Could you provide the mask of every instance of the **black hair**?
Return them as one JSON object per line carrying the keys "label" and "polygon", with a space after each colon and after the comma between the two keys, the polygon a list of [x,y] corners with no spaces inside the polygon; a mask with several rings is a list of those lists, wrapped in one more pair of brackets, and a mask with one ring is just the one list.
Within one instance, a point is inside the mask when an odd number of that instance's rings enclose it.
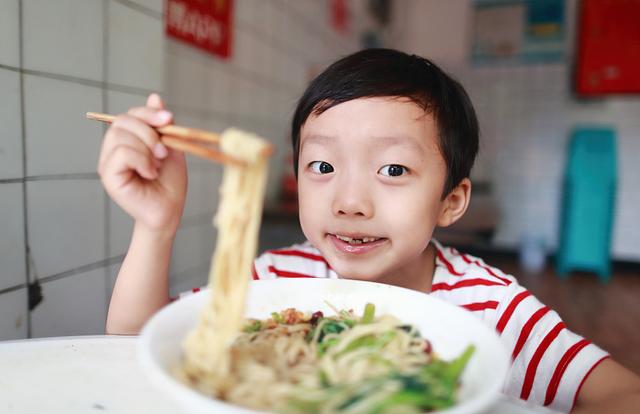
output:
{"label": "black hair", "polygon": [[294,154],[294,169],[297,176],[300,141],[300,133],[303,125],[311,114],[319,115],[331,107],[350,100],[369,97],[401,97],[408,98],[434,117],[438,130],[439,148],[447,166],[447,176],[442,197],[445,198],[464,178],[468,177],[478,151],[478,123],[474,109],[468,96],[461,84],[449,76],[432,62],[416,55],[410,55],[396,50],[379,48],[363,50],[347,56],[333,63],[312,81],[299,101],[292,120],[292,139]]}

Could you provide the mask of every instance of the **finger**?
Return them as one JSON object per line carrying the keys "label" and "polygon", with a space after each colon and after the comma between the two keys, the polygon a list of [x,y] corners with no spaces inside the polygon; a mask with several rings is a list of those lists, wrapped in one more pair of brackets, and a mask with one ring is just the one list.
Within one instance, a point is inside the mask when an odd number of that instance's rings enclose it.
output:
{"label": "finger", "polygon": [[[160,142],[160,138],[156,130],[155,130],[142,120],[134,115],[120,115],[113,124],[115,127],[124,129],[130,131],[140,139],[152,152],[156,158],[162,159],[166,157],[168,153],[166,147]],[[138,113],[142,113],[150,108],[135,108],[129,111],[134,114]]]}
{"label": "finger", "polygon": [[160,96],[156,93],[151,93],[153,94],[150,94],[147,100],[146,106],[149,107],[157,109],[165,109],[165,106],[163,101]]}
{"label": "finger", "polygon": [[148,107],[136,107],[132,108],[128,111],[128,115],[134,116],[155,127],[165,126],[171,123],[173,119],[173,114],[169,111],[163,109],[159,109]]}
{"label": "finger", "polygon": [[135,133],[127,129],[122,128],[118,126],[112,125],[107,132],[99,158],[98,169],[102,168],[102,166],[111,155],[114,150],[120,146],[124,145],[132,148],[144,154],[150,159],[154,158],[151,150]]}
{"label": "finger", "polygon": [[133,173],[137,173],[140,176],[151,181],[158,177],[158,172],[152,162],[152,158],[134,148],[124,145],[120,145],[110,153],[98,172],[104,183],[106,188],[120,188],[133,178]]}

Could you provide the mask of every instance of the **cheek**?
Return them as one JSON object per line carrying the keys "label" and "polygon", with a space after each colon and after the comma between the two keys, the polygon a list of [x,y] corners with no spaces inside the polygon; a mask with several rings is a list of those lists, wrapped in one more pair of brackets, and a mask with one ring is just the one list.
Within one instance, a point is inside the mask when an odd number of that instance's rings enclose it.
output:
{"label": "cheek", "polygon": [[323,200],[322,194],[318,191],[313,189],[311,184],[300,179],[298,186],[298,193],[299,215],[300,222],[303,232],[308,239],[313,241],[313,234],[319,227],[321,218],[325,216]]}
{"label": "cheek", "polygon": [[[376,213],[383,216],[387,228],[392,229],[394,237],[401,243],[407,242],[413,244],[423,239],[428,240],[430,239],[438,219],[441,206],[437,197],[425,194],[424,192],[412,191],[403,195],[389,196],[379,199],[378,206]],[[415,194],[420,194],[420,197],[416,197]]]}

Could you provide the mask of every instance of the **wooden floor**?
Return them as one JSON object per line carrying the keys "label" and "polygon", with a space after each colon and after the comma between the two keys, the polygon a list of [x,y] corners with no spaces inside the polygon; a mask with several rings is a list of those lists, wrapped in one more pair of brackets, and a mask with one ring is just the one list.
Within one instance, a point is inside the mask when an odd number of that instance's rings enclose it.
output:
{"label": "wooden floor", "polygon": [[584,273],[572,273],[566,281],[557,277],[552,266],[548,266],[541,274],[533,275],[524,273],[519,267],[515,258],[504,255],[493,257],[483,257],[487,263],[513,275],[541,301],[560,314],[568,328],[595,343],[610,353],[615,360],[640,375],[640,265],[614,265],[614,275],[608,284],[602,284],[594,274]]}

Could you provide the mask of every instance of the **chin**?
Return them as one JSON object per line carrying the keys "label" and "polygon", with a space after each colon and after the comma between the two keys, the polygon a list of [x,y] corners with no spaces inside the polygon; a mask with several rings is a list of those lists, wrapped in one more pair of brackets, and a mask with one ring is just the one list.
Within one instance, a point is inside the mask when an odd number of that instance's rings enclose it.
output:
{"label": "chin", "polygon": [[354,280],[369,281],[373,282],[377,281],[382,277],[377,273],[372,272],[370,273],[363,272],[362,269],[354,269],[353,266],[332,266],[333,270],[338,274],[340,278]]}

